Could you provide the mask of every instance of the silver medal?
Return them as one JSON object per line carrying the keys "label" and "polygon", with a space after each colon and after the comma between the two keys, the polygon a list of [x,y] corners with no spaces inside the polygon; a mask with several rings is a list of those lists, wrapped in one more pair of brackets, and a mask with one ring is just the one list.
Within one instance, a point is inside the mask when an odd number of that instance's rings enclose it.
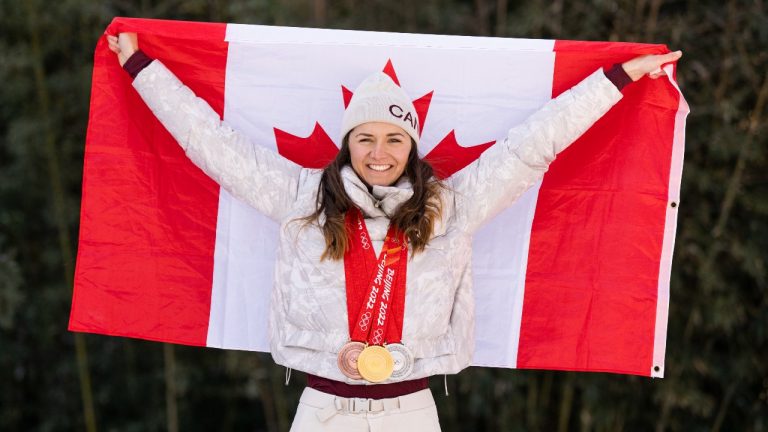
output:
{"label": "silver medal", "polygon": [[396,381],[402,380],[411,374],[414,366],[414,357],[410,349],[401,343],[387,344],[386,346],[394,361],[394,366],[392,374],[390,378],[391,380]]}

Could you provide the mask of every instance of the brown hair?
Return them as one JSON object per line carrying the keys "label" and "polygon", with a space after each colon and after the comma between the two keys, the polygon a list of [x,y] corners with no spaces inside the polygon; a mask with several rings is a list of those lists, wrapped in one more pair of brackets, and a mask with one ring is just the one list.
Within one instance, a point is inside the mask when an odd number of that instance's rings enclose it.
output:
{"label": "brown hair", "polygon": [[[444,187],[441,181],[434,177],[434,171],[430,164],[419,157],[415,141],[411,138],[411,149],[403,175],[409,179],[413,186],[413,195],[397,209],[390,222],[403,231],[414,253],[422,252],[432,235],[435,223],[442,213],[442,202],[440,198],[440,192]],[[348,247],[348,238],[345,223],[345,212],[356,206],[346,193],[341,175],[341,168],[351,163],[349,147],[349,133],[343,138],[341,148],[335,159],[324,168],[318,189],[316,200],[316,210],[311,214],[301,219],[308,223],[318,222],[321,214],[325,216],[325,222],[320,228],[324,236],[326,247],[320,259],[341,260]]]}

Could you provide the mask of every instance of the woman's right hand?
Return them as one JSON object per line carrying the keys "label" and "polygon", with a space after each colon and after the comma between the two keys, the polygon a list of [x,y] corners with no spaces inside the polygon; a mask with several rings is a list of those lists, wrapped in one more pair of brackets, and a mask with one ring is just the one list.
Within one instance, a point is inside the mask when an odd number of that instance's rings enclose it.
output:
{"label": "woman's right hand", "polygon": [[132,54],[138,50],[138,39],[136,33],[119,33],[118,36],[110,35],[106,35],[109,46],[109,49],[117,54],[120,66],[122,67],[127,60]]}

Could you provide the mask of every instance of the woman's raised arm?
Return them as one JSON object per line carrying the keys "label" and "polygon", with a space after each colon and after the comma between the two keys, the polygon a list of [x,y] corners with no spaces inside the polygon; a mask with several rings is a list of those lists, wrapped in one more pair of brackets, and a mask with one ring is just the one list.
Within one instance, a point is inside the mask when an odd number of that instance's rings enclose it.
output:
{"label": "woman's raised arm", "polygon": [[[252,206],[272,219],[281,222],[292,209],[298,193],[300,183],[306,179],[307,170],[264,147],[252,143],[246,136],[230,127],[204,100],[198,97],[159,61],[150,59],[139,51],[136,33],[121,33],[119,37],[107,35],[109,48],[116,53],[121,66],[133,66],[135,75],[133,86],[154,114],[181,146],[190,160],[232,195]],[[137,58],[146,59],[137,65],[133,64]]]}
{"label": "woman's raised arm", "polygon": [[[556,156],[584,133],[614,105],[621,99],[620,85],[615,73],[607,72],[613,77],[608,78],[603,70],[599,69],[579,83],[550,101],[519,125],[509,130],[507,136],[483,153],[480,158],[457,173],[449,179],[450,185],[456,192],[455,213],[468,231],[473,231],[487,220],[515,202],[524,192],[541,179]],[[617,67],[627,81],[636,81],[646,75],[654,79],[665,75],[661,65],[679,59],[682,54],[678,51],[662,55],[650,55],[637,57]]]}

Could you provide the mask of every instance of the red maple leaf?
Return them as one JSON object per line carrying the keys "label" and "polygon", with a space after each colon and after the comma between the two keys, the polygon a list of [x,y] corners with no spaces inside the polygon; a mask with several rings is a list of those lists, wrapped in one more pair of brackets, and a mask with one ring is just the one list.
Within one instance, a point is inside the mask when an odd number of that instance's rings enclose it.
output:
{"label": "red maple leaf", "polygon": [[[323,168],[334,159],[338,151],[338,147],[319,123],[316,123],[314,129],[308,137],[300,137],[276,128],[274,130],[278,151],[282,156],[302,166],[309,168]],[[463,148],[456,140],[455,131],[451,130],[433,149],[424,159],[431,163],[437,176],[441,178],[446,178],[463,168],[479,157],[493,142]],[[434,91],[432,91],[413,101],[422,131],[424,127]],[[399,86],[400,83],[390,59],[382,70]],[[341,87],[344,107],[347,108],[354,93],[343,85]]]}
{"label": "red maple leaf", "polygon": [[316,122],[315,126],[311,134],[307,138],[302,138],[283,131],[274,127],[278,153],[290,160],[306,168],[323,168],[331,162],[336,156],[339,150],[320,124]]}
{"label": "red maple leaf", "polygon": [[459,171],[475,160],[488,148],[496,142],[494,141],[469,147],[462,147],[457,141],[455,135],[455,130],[452,130],[423,158],[431,164],[438,178],[446,178]]}

